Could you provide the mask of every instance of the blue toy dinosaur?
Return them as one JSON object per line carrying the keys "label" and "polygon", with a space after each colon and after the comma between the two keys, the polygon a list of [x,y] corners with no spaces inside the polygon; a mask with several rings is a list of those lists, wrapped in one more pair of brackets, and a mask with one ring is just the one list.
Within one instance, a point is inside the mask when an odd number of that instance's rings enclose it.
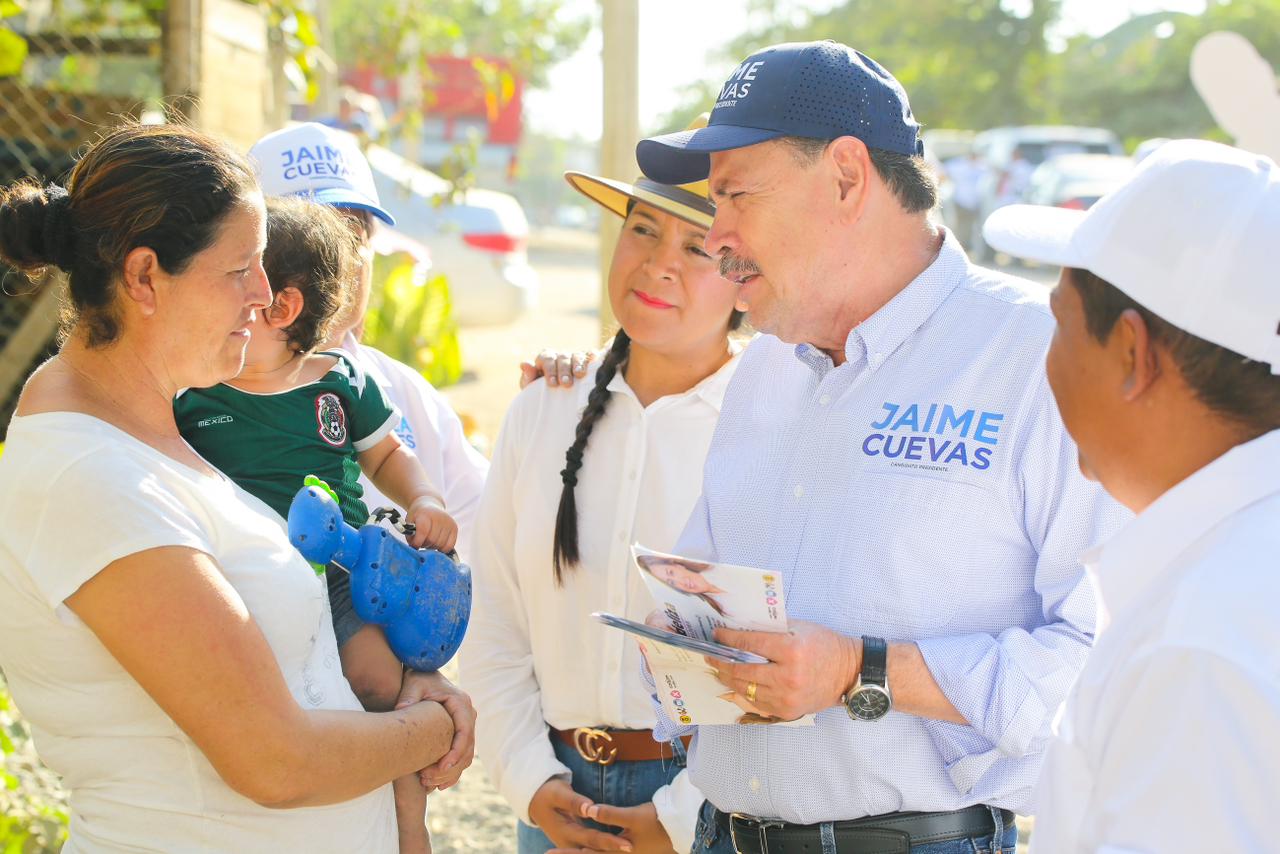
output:
{"label": "blue toy dinosaur", "polygon": [[366,524],[358,530],[345,522],[338,503],[324,483],[311,480],[293,497],[288,516],[289,539],[312,564],[335,563],[350,572],[353,604],[357,615],[365,622],[382,626],[392,651],[411,669],[434,672],[450,660],[459,648],[468,626],[472,596],[470,568],[437,551],[413,549],[377,524]]}

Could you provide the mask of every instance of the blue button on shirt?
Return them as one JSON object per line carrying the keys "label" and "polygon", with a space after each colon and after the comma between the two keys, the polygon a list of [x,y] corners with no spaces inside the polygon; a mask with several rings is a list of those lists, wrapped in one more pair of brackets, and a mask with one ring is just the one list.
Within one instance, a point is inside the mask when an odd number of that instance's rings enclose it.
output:
{"label": "blue button on shirt", "polygon": [[[1079,555],[1120,528],[1128,513],[1078,473],[1076,448],[1064,430],[1045,377],[1044,356],[1055,325],[1040,288],[971,264],[949,232],[935,262],[895,298],[848,335],[845,363],[837,368],[821,350],[763,335],[749,347],[728,390],[704,471],[703,493],[676,551],[693,557],[775,569],[783,573],[789,618],[819,623],[848,636],[872,635],[917,643],[936,682],[970,725],[964,726],[896,712],[877,722],[854,722],[841,705],[821,712],[814,727],[698,726],[690,766],[694,783],[718,809],[807,824],[908,810],[944,811],[984,802],[1028,813],[1052,718],[1080,670],[1095,633],[1095,601]],[[659,709],[659,739],[696,729],[676,727]]]}

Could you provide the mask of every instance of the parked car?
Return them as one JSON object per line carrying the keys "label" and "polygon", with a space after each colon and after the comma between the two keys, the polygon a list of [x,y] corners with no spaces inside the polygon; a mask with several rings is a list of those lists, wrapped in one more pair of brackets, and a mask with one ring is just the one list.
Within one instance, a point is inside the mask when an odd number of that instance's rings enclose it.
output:
{"label": "parked car", "polygon": [[426,246],[434,269],[448,277],[454,317],[460,325],[506,324],[516,319],[536,302],[538,279],[527,258],[528,222],[520,203],[510,194],[484,189],[470,189],[453,201],[440,201],[450,191],[447,180],[385,148],[371,144],[366,151],[382,205],[397,219],[395,229]]}
{"label": "parked car", "polygon": [[1030,185],[1025,195],[1025,201],[1032,204],[1055,206],[1086,211],[1103,195],[1115,189],[1122,184],[1133,170],[1134,160],[1130,157],[1105,154],[1065,154],[1052,157],[1037,167],[1030,179]]}
{"label": "parked car", "polygon": [[[974,146],[990,169],[983,189],[981,215],[983,220],[1000,205],[1019,200],[1025,188],[1014,188],[1015,192],[1009,193],[1011,177],[1018,183],[1029,178],[1035,168],[1051,157],[1066,154],[1100,154],[1123,155],[1123,147],[1114,133],[1106,129],[1069,126],[1019,126],[994,128],[975,136]],[[975,256],[983,260],[990,259],[990,249],[979,238],[974,249]]]}

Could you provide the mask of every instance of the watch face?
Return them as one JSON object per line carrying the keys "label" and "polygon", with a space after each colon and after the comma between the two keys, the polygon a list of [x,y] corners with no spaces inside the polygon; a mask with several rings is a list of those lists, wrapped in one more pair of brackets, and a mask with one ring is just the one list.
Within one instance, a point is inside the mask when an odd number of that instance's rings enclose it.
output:
{"label": "watch face", "polygon": [[875,685],[861,685],[847,700],[847,710],[852,717],[859,720],[872,721],[882,718],[890,711],[892,705],[890,695],[882,687]]}

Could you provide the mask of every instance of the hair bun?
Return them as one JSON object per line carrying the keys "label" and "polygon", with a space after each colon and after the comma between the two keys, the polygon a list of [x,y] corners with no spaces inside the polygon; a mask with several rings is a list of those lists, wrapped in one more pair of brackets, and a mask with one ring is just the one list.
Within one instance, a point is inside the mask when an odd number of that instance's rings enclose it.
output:
{"label": "hair bun", "polygon": [[70,226],[70,196],[66,189],[53,183],[44,189],[45,205],[45,218],[42,230],[42,244],[50,262],[65,272],[70,272],[75,260],[74,245],[74,234]]}
{"label": "hair bun", "polygon": [[8,187],[0,187],[0,259],[20,269],[31,270],[52,265],[68,272],[75,262],[74,235],[70,225],[70,198],[66,189],[55,184],[42,189],[32,182],[22,182]]}

